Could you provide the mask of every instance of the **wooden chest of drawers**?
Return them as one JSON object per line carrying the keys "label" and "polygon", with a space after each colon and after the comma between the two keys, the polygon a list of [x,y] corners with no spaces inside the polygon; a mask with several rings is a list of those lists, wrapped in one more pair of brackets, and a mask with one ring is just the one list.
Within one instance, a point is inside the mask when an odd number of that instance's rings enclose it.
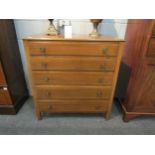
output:
{"label": "wooden chest of drawers", "polygon": [[87,36],[72,36],[74,38],[66,39],[61,36],[53,36],[55,37],[41,35],[43,36],[36,36],[24,38],[24,44],[27,57],[30,76],[33,92],[33,96],[35,101],[36,113],[37,118],[40,119],[41,117],[41,112],[90,112],[94,113],[99,112],[104,112],[106,118],[109,118],[110,113],[112,105],[116,82],[120,63],[121,55],[123,44],[123,40],[118,39],[109,37],[91,38]]}

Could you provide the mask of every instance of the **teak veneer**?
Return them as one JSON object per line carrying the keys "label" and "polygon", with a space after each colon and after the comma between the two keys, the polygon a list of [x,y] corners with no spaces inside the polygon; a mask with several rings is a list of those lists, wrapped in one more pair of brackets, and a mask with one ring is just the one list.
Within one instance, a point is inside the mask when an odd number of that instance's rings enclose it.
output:
{"label": "teak veneer", "polygon": [[76,112],[87,113],[91,112],[92,113],[101,112],[105,113],[105,117],[108,119],[110,115],[118,72],[121,58],[124,41],[123,40],[111,37],[102,37],[92,38],[88,36],[83,35],[79,36],[74,36],[71,38],[65,38],[62,36],[54,36],[38,35],[36,36],[28,37],[23,39],[28,65],[30,78],[31,80],[33,95],[35,103],[36,113],[37,118],[40,119],[41,117],[41,112],[69,112],[73,113]]}

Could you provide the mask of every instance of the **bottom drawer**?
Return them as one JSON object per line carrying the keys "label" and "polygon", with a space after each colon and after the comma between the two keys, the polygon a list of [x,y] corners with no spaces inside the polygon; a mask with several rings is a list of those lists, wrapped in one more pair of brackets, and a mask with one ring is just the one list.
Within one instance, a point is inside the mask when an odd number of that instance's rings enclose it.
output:
{"label": "bottom drawer", "polygon": [[0,90],[0,105],[12,104],[10,96],[8,91],[6,90]]}
{"label": "bottom drawer", "polygon": [[89,100],[54,100],[50,102],[46,101],[44,103],[43,101],[39,101],[37,104],[40,111],[45,112],[105,112],[107,110],[107,106],[109,102],[110,101],[106,101],[96,100],[95,101]]}

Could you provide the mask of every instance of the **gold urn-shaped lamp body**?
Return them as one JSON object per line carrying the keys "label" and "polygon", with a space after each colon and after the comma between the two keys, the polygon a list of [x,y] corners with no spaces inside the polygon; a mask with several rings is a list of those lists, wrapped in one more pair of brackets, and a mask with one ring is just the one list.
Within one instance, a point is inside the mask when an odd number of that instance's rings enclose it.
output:
{"label": "gold urn-shaped lamp body", "polygon": [[97,31],[97,28],[99,24],[102,20],[103,19],[90,19],[90,20],[93,24],[93,30],[90,34],[91,37],[96,37],[100,35]]}
{"label": "gold urn-shaped lamp body", "polygon": [[57,35],[58,33],[53,23],[53,20],[55,19],[48,19],[50,23],[47,31],[47,35]]}

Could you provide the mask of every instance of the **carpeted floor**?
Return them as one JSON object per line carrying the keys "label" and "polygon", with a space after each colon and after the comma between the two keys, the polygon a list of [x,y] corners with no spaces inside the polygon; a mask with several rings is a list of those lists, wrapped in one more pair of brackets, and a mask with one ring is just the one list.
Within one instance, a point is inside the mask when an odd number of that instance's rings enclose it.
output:
{"label": "carpeted floor", "polygon": [[102,114],[44,114],[43,120],[39,121],[35,118],[33,103],[32,99],[30,98],[25,104],[22,108],[17,115],[10,116],[8,115],[0,115],[0,134],[3,135],[20,135],[18,134],[27,135],[63,135],[108,135],[112,135],[137,134],[155,134],[155,117],[140,117],[133,120],[125,124],[122,120],[122,116],[117,102],[114,104],[111,116],[111,119],[107,121],[104,119]]}

